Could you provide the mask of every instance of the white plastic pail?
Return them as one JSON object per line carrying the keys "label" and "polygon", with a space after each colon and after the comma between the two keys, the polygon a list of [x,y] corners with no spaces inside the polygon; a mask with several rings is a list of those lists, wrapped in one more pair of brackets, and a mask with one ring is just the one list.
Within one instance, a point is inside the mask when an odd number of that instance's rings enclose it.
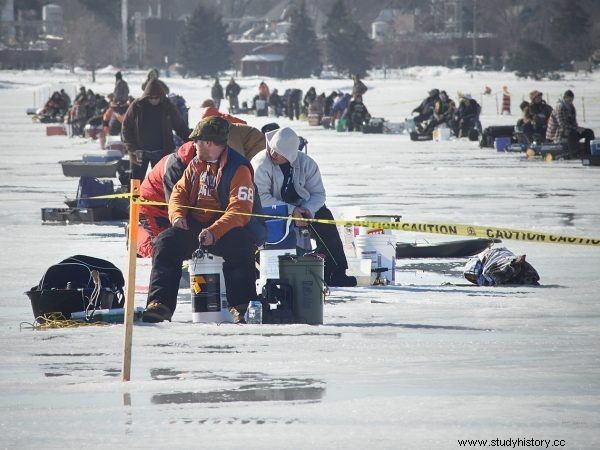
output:
{"label": "white plastic pail", "polygon": [[279,264],[278,257],[281,255],[295,255],[296,253],[295,249],[282,249],[264,250],[260,250],[260,273],[259,278],[256,283],[257,290],[257,294],[261,294],[263,286],[266,284],[267,279],[279,279]]}
{"label": "white plastic pail", "polygon": [[450,138],[451,134],[451,130],[445,126],[439,126],[434,130],[433,135],[434,139],[437,141],[448,141]]}
{"label": "white plastic pail", "polygon": [[190,286],[192,309],[192,319],[194,323],[212,323],[233,322],[232,316],[228,309],[224,277],[222,272],[223,258],[206,253],[203,256],[192,258],[189,265],[190,279]]}
{"label": "white plastic pail", "polygon": [[[396,215],[363,215],[361,216],[357,216],[358,221],[359,220],[371,222],[399,222],[401,217],[402,216]],[[391,235],[392,230],[388,228],[357,227],[358,229],[358,235],[363,235],[380,234]]]}
{"label": "white plastic pail", "polygon": [[373,234],[369,235],[360,235],[356,236],[356,249],[358,258],[367,258],[371,260],[371,269],[384,268],[388,268],[387,272],[384,272],[380,275],[391,281],[395,281],[395,240],[392,235],[382,235]]}
{"label": "white plastic pail", "polygon": [[371,269],[372,263],[371,259],[363,259],[355,257],[347,257],[348,268],[346,272],[347,275],[356,277],[358,286],[367,286],[371,284]]}

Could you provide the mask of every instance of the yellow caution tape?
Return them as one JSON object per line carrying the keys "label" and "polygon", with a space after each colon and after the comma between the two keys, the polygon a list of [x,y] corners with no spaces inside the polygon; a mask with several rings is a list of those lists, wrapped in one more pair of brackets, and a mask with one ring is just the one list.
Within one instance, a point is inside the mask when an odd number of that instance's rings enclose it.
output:
{"label": "yellow caution tape", "polygon": [[[343,226],[356,226],[374,229],[386,229],[399,231],[474,237],[496,239],[514,240],[545,243],[600,246],[600,238],[568,236],[534,231],[519,230],[507,228],[458,224],[415,222],[400,221],[396,222],[387,222],[363,220],[339,220],[296,218],[292,217],[288,219],[306,222],[328,224]],[[149,201],[139,197],[134,197],[133,201],[142,205],[157,206],[168,206],[166,202]],[[231,212],[235,214],[258,217],[268,219],[281,219],[283,216],[235,212]],[[223,214],[225,211],[190,206],[186,206],[187,209]],[[126,198],[132,196],[128,194],[115,194],[103,196],[91,197],[89,199],[112,198]]]}

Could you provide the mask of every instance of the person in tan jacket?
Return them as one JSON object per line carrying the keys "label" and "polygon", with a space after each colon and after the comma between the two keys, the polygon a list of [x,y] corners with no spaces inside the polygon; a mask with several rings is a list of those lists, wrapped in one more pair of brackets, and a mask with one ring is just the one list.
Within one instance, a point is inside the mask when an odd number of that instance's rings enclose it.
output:
{"label": "person in tan jacket", "polygon": [[220,117],[209,117],[199,123],[189,137],[195,144],[196,156],[185,170],[182,177],[175,185],[169,201],[168,211],[171,227],[161,233],[156,239],[146,308],[142,316],[143,321],[153,323],[171,319],[176,307],[182,261],[190,258],[199,243],[213,254],[224,258],[223,271],[227,298],[234,320],[241,322],[249,301],[256,298],[254,256],[257,246],[262,244],[266,236],[266,229],[263,222],[248,214],[261,212],[262,208],[253,180],[253,170],[250,162],[226,145],[230,126],[226,120]]}
{"label": "person in tan jacket", "polygon": [[250,161],[255,155],[266,147],[266,143],[264,134],[256,128],[246,124],[246,122],[236,117],[229,114],[219,112],[215,107],[207,107],[202,110],[201,115],[201,119],[216,116],[224,118],[231,124],[227,144],[231,148],[235,150]]}

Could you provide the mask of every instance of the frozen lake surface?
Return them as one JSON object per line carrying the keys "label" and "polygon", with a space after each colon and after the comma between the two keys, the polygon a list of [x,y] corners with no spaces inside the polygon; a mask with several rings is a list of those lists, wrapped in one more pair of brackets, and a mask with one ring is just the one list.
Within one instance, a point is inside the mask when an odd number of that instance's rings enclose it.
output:
{"label": "frozen lake surface", "polygon": [[[563,440],[566,448],[600,449],[600,249],[596,247],[503,241],[512,252],[525,255],[541,276],[541,287],[489,287],[441,285],[466,283],[460,272],[465,260],[399,260],[396,286],[333,289],[325,304],[325,325],[216,325],[191,323],[190,300],[183,290],[173,323],[134,326],[132,382],[120,383],[123,333],[122,325],[34,331],[19,326],[34,319],[25,291],[37,284],[47,267],[77,253],[108,259],[126,272],[127,256],[122,225],[42,225],[41,207],[61,207],[65,197],[74,197],[78,179],[64,177],[57,160],[76,159],[99,145],[79,138],[45,137],[44,125],[33,123],[24,111],[58,81],[73,90],[81,83],[103,94],[112,91],[115,71],[105,70],[92,85],[88,73],[44,72],[0,72],[0,198],[4,211],[0,216],[1,286],[0,446],[4,448],[377,448],[459,448],[458,439],[534,439]],[[340,218],[359,214],[398,214],[408,221],[485,225],[600,238],[600,167],[583,167],[580,161],[544,161],[482,148],[470,141],[411,142],[407,135],[371,135],[340,133],[279,118],[278,123],[292,126],[309,141],[309,153],[320,165],[328,195],[327,203]],[[438,67],[401,71],[386,79],[367,79],[365,102],[373,116],[401,122],[433,86],[447,91],[455,99],[457,91],[470,92],[478,99],[487,84],[497,93],[505,83],[513,95],[512,116],[498,116],[494,96],[483,98],[483,126],[516,123],[518,104],[534,87],[550,97],[551,105],[567,87],[575,92],[580,124],[584,122],[582,96],[585,102],[586,125],[600,135],[600,75],[543,82],[518,80],[507,73],[467,73]],[[200,102],[209,96],[211,80],[172,78],[164,80],[191,105],[190,122],[199,116]],[[351,88],[350,80],[266,80],[271,88],[316,86],[317,92]],[[397,241],[443,241],[447,236],[398,232]],[[140,95],[145,72],[124,73],[133,95]],[[260,78],[240,79],[242,101],[253,97]],[[150,261],[138,260],[137,285],[147,285]],[[250,124],[259,127],[274,119],[246,116]],[[137,294],[136,306],[145,306],[145,295]]]}

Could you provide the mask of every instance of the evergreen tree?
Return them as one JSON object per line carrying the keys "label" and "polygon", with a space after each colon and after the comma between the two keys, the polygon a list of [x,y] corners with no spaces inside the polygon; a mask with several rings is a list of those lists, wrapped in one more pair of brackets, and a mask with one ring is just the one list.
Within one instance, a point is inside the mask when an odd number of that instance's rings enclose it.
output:
{"label": "evergreen tree", "polygon": [[550,49],[537,42],[529,40],[524,40],[519,45],[510,63],[511,69],[516,71],[517,76],[526,78],[529,77],[536,79],[541,79],[550,72],[558,69],[559,63]]}
{"label": "evergreen tree", "polygon": [[338,71],[350,75],[356,74],[363,77],[371,66],[371,63],[369,59],[372,46],[372,42],[365,31],[353,20],[346,10],[343,0],[336,0],[327,18],[326,27],[326,31],[328,62]]}
{"label": "evergreen tree", "polygon": [[212,10],[204,7],[200,4],[196,8],[191,16],[187,21],[182,32],[179,37],[179,62],[182,66],[184,74],[217,76],[218,72],[229,68],[232,52],[227,37],[227,31],[221,20],[221,16]]}
{"label": "evergreen tree", "polygon": [[313,74],[319,76],[321,72],[322,68],[320,57],[320,52],[317,41],[317,37],[310,18],[307,14],[304,2],[302,2],[298,11],[292,17],[292,23],[288,35],[288,43],[284,63],[284,75],[289,78],[299,78],[308,77]]}
{"label": "evergreen tree", "polygon": [[556,14],[551,23],[550,32],[552,43],[557,55],[562,62],[568,62],[572,60],[583,60],[588,58],[591,52],[591,41],[589,35],[591,26],[589,12],[584,9],[581,0],[559,0],[555,8]]}

